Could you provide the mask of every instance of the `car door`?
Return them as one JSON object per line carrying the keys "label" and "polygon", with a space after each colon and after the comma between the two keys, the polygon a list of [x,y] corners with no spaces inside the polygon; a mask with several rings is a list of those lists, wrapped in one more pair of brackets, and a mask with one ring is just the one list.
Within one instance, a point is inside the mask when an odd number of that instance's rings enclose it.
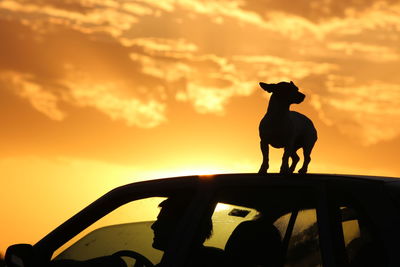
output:
{"label": "car door", "polygon": [[[278,261],[271,263],[273,256],[269,257],[268,262],[253,262],[248,260],[259,257],[253,253],[258,250],[262,259],[264,255],[281,255],[284,266],[322,266],[323,258],[320,242],[329,242],[327,238],[320,240],[321,233],[319,229],[320,221],[325,219],[320,210],[327,207],[319,202],[326,200],[321,198],[321,184],[304,180],[272,179],[267,179],[262,176],[258,177],[251,175],[235,175],[223,177],[209,177],[201,183],[201,198],[198,203],[198,208],[189,227],[185,229],[187,233],[181,236],[186,240],[181,241],[177,251],[169,256],[179,258],[169,261],[175,264],[170,266],[187,266],[187,255],[191,254],[187,249],[190,242],[190,234],[197,231],[199,218],[211,216],[213,227],[213,235],[203,244],[208,248],[216,249],[224,251],[224,262],[218,261],[211,257],[205,261],[208,266],[280,266]],[[235,237],[238,228],[259,229],[262,234],[267,235],[271,228],[275,229],[274,235],[280,238],[278,242],[282,250],[275,250],[265,238],[261,241],[255,238],[251,244],[247,243],[247,237],[255,232],[245,233],[246,237],[239,237],[237,241],[232,241]],[[244,261],[236,257],[232,262],[229,258],[233,255],[245,256]],[[244,244],[244,251],[237,248],[235,242]],[[255,233],[256,238],[263,237],[259,233]],[[323,266],[336,266],[326,264]],[[268,231],[262,230],[268,227]],[[262,243],[265,245],[265,251]]]}
{"label": "car door", "polygon": [[399,233],[398,227],[399,217],[399,210],[393,205],[394,203],[389,196],[384,190],[384,181],[374,180],[365,180],[360,179],[352,180],[330,181],[327,186],[326,196],[327,200],[329,213],[328,218],[330,226],[337,234],[333,236],[332,242],[334,246],[335,257],[342,266],[348,266],[352,267],[361,266],[400,266],[398,254],[399,244],[398,245]]}
{"label": "car door", "polygon": [[[274,179],[249,177],[234,181],[221,182],[215,197],[215,206],[212,217],[214,227],[213,236],[207,241],[206,245],[217,247],[225,250],[228,266],[340,266],[332,264],[332,252],[326,253],[321,250],[325,249],[331,249],[332,245],[329,237],[333,232],[326,223],[328,214],[325,199],[322,192],[324,185],[319,182],[312,182],[302,179],[288,179],[281,177]],[[330,245],[322,245],[326,243]]]}

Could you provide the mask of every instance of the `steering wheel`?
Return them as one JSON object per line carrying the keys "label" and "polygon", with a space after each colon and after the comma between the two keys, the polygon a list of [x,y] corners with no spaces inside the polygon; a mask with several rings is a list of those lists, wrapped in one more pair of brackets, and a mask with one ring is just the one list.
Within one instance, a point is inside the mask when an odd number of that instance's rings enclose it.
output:
{"label": "steering wheel", "polygon": [[136,261],[133,267],[154,267],[154,264],[147,258],[141,254],[137,252],[130,250],[122,250],[117,252],[116,251],[113,255],[113,256],[124,257],[129,257],[135,259]]}

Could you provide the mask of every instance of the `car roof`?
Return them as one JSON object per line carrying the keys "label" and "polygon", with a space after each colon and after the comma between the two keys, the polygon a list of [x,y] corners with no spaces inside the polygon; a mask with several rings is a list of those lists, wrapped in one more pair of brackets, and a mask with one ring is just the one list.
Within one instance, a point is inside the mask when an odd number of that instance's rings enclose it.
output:
{"label": "car roof", "polygon": [[221,174],[199,175],[185,176],[162,178],[133,183],[122,186],[119,188],[141,185],[150,185],[159,183],[160,185],[173,184],[180,184],[178,183],[186,184],[206,182],[210,183],[221,184],[240,183],[269,181],[282,182],[289,181],[293,182],[298,181],[299,183],[304,182],[316,183],[321,182],[352,182],[356,184],[366,182],[387,184],[400,182],[400,178],[379,176],[360,175],[342,174],[324,174],[320,173],[306,174],[295,174],[285,175],[277,173],[260,174],[254,173],[233,173],[229,174]]}
{"label": "car roof", "polygon": [[[158,179],[137,183],[129,184],[120,188],[129,190],[133,187],[142,185],[157,188],[167,196],[169,195],[168,191],[178,186],[197,185],[202,184],[221,189],[218,194],[218,201],[223,203],[254,208],[260,211],[274,209],[275,216],[284,214],[293,208],[304,209],[315,207],[315,192],[311,187],[318,186],[322,184],[338,185],[338,188],[343,188],[344,183],[354,189],[368,184],[377,189],[381,186],[393,183],[399,183],[400,179],[388,177],[354,175],[332,174],[308,174],[302,175],[298,174],[286,175],[275,173],[271,173],[263,175],[252,173],[236,173],[232,174],[199,175]],[[279,185],[282,190],[277,190],[276,186],[269,187],[269,185]]]}
{"label": "car roof", "polygon": [[[218,188],[222,189],[230,187],[236,187],[237,192],[235,198],[244,200],[245,196],[245,192],[241,192],[240,188],[248,186],[256,188],[262,185],[277,185],[281,186],[292,187],[292,196],[299,195],[297,188],[302,187],[303,189],[322,185],[323,184],[329,184],[330,187],[338,185],[341,189],[345,183],[347,188],[360,188],[364,185],[372,185],[373,188],[378,188],[377,185],[388,187],[396,187],[396,191],[400,193],[400,179],[396,178],[371,176],[332,174],[306,174],[302,175],[298,174],[287,175],[283,175],[275,173],[271,173],[264,175],[253,173],[235,173],[231,174],[199,175],[157,179],[129,184],[117,188],[105,195],[129,195],[133,192],[151,191],[160,196],[168,196],[175,193],[181,189],[190,187],[193,189],[198,188],[199,185],[209,186],[207,190],[213,188]],[[268,187],[263,186],[262,190],[266,191]],[[276,195],[271,191],[270,195]],[[251,195],[247,198],[251,199]],[[304,193],[301,198],[304,198]]]}

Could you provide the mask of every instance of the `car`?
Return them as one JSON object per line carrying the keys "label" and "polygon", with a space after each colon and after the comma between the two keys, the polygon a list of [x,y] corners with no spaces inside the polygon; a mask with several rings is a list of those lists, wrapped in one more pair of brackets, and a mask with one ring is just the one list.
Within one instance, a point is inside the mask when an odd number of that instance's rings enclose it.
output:
{"label": "car", "polygon": [[[5,258],[8,266],[76,266],[193,266],[194,261],[199,266],[373,266],[400,266],[400,226],[400,180],[395,178],[348,175],[313,174],[255,174],[247,173],[192,176],[167,178],[134,183],[118,187],[98,199],[55,229],[35,244],[18,244],[8,247]],[[186,207],[169,232],[168,243],[161,250],[157,245],[157,231],[162,215],[160,211],[165,200],[185,195],[178,204]],[[192,251],[200,246],[195,244],[205,222],[212,222],[212,235],[201,246],[212,252],[200,255]],[[119,264],[109,265],[110,257],[122,259]]]}

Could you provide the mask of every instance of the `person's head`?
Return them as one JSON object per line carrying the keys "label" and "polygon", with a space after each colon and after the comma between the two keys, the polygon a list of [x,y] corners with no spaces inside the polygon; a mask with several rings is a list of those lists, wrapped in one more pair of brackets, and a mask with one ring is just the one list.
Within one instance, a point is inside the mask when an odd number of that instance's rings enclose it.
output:
{"label": "person's head", "polygon": [[[151,227],[154,233],[153,245],[152,246],[157,249],[164,251],[167,247],[170,240],[173,234],[175,233],[178,223],[185,213],[192,199],[190,195],[179,195],[177,196],[172,196],[160,203],[159,207],[161,208],[157,220],[153,223]],[[202,221],[198,231],[196,231],[195,242],[201,245],[205,240],[211,236],[212,230],[212,223],[211,218],[207,218]]]}

